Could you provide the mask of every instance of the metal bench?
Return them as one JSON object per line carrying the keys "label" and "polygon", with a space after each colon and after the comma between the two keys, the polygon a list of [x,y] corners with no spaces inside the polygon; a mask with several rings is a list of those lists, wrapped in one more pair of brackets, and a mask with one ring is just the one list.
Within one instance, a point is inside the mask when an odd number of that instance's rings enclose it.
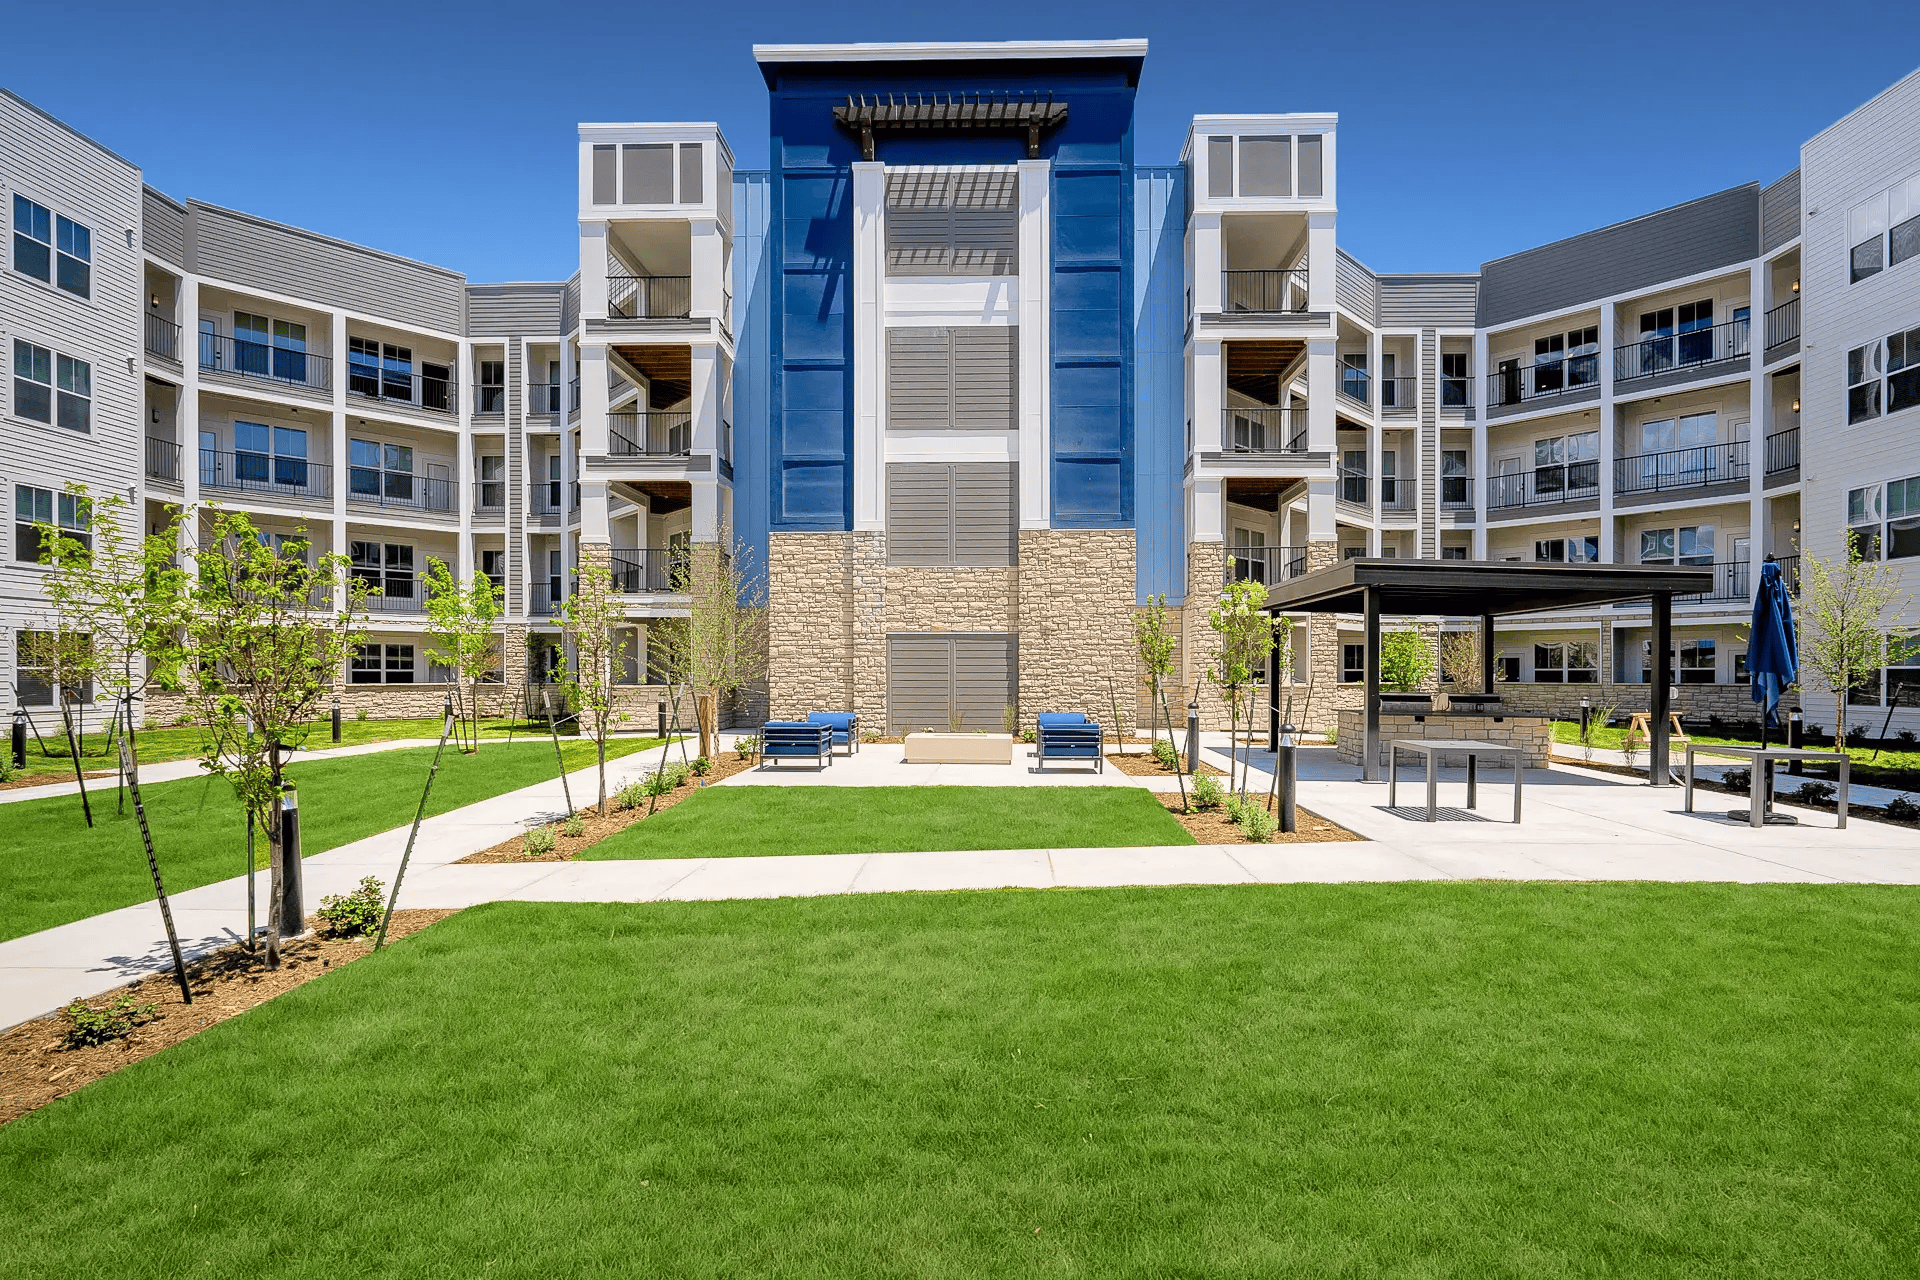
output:
{"label": "metal bench", "polygon": [[1103,733],[1100,725],[1081,713],[1041,713],[1036,718],[1036,769],[1044,769],[1048,760],[1069,760],[1092,763],[1097,771],[1104,772]]}
{"label": "metal bench", "polygon": [[761,733],[761,754],[762,768],[779,761],[798,759],[812,759],[820,769],[832,762],[833,731],[830,725],[797,721],[769,722],[763,725]]}
{"label": "metal bench", "polygon": [[849,712],[810,712],[805,723],[828,726],[832,731],[832,746],[846,748],[844,754],[851,755],[859,750],[858,714]]}

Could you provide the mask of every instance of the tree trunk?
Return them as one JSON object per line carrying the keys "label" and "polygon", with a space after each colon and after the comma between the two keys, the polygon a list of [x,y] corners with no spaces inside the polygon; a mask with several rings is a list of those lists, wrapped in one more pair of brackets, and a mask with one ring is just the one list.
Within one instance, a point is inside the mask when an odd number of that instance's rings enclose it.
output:
{"label": "tree trunk", "polygon": [[699,754],[710,759],[715,754],[716,746],[715,737],[717,714],[716,695],[711,692],[695,694],[695,710],[699,739]]}
{"label": "tree trunk", "polygon": [[[281,942],[283,930],[282,908],[283,892],[282,834],[276,804],[257,817],[267,836],[270,879],[265,955],[268,969],[278,969],[281,961]],[[249,876],[255,873],[250,865]]]}
{"label": "tree trunk", "polygon": [[609,812],[607,804],[606,765],[605,747],[606,743],[607,723],[606,716],[596,717],[596,741],[598,772],[598,795],[597,812],[602,816],[606,816]]}

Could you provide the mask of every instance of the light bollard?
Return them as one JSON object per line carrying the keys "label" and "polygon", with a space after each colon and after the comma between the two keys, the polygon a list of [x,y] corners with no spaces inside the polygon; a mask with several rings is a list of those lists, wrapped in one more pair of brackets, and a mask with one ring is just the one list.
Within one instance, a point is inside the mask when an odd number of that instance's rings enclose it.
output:
{"label": "light bollard", "polygon": [[305,930],[298,800],[295,785],[291,782],[283,782],[280,805],[282,874],[281,918],[281,933],[283,937],[299,936]]}
{"label": "light bollard", "polygon": [[335,696],[332,701],[331,716],[331,739],[333,744],[339,744],[342,739],[342,716],[339,696]]}
{"label": "light bollard", "polygon": [[1200,744],[1199,709],[1196,696],[1188,705],[1186,740],[1185,752],[1189,774],[1197,774]]}
{"label": "light bollard", "polygon": [[[1793,707],[1789,713],[1788,720],[1788,747],[1797,750],[1802,749],[1804,742],[1804,726],[1802,710],[1798,707]],[[1797,777],[1803,774],[1803,763],[1797,759],[1788,763],[1788,773]]]}
{"label": "light bollard", "polygon": [[11,729],[11,754],[14,768],[25,769],[26,755],[27,721],[24,711],[16,709],[13,717]]}
{"label": "light bollard", "polygon": [[1279,811],[1279,830],[1284,833],[1294,833],[1296,828],[1297,756],[1297,731],[1292,724],[1281,725],[1276,762]]}

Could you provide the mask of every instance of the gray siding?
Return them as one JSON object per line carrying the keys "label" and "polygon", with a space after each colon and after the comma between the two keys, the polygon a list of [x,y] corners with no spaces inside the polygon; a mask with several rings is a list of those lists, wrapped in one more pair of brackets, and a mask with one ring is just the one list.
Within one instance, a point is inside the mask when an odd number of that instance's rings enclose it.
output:
{"label": "gray siding", "polygon": [[894,327],[887,330],[888,425],[890,429],[955,430],[1014,430],[1017,426],[1017,326],[982,326],[978,327]]}
{"label": "gray siding", "polygon": [[563,317],[565,285],[541,284],[469,285],[466,290],[467,334],[473,337],[541,336],[555,335],[564,331]]}
{"label": "gray siding", "polygon": [[1378,282],[1372,273],[1342,250],[1337,252],[1336,265],[1335,300],[1337,306],[1369,324],[1377,323],[1378,305]]}
{"label": "gray siding", "polygon": [[152,188],[142,186],[142,239],[146,251],[178,267],[185,268],[186,209]]}
{"label": "gray siding", "polygon": [[1759,185],[1749,183],[1665,210],[1483,264],[1476,322],[1482,327],[1494,327],[1528,316],[1572,308],[1599,298],[1648,288],[1665,281],[1714,270],[1752,258],[1759,251]]}
{"label": "gray siding", "polygon": [[577,273],[563,285],[560,319],[560,332],[570,334],[579,327],[580,307],[580,277]]}
{"label": "gray siding", "polygon": [[899,566],[926,567],[988,567],[1012,565],[1017,559],[1017,481],[1014,465],[1006,463],[898,463],[887,466],[888,564]]}
{"label": "gray siding", "polygon": [[1766,253],[1800,234],[1800,172],[1797,168],[1764,189],[1760,197],[1760,218],[1761,252]]}
{"label": "gray siding", "polygon": [[464,276],[456,273],[209,205],[189,201],[189,268],[219,281],[281,293],[389,320],[401,325],[459,333],[464,321]]}
{"label": "gray siding", "polygon": [[957,711],[963,730],[1000,730],[1004,708],[1016,702],[1016,637],[1009,634],[972,634],[950,635],[894,634],[887,636],[888,727],[894,733],[929,728],[946,731]]}
{"label": "gray siding", "polygon": [[1469,329],[1474,326],[1479,277],[1471,275],[1378,276],[1378,326],[1384,329],[1453,328]]}

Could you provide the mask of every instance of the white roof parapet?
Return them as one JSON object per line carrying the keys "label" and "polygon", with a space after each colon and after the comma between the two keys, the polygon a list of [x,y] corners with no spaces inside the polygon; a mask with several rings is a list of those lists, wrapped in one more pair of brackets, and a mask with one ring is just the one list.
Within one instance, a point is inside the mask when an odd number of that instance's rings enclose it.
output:
{"label": "white roof parapet", "polygon": [[751,50],[757,63],[827,63],[849,61],[937,61],[1015,59],[1062,59],[1112,57],[1146,57],[1149,42],[1144,39],[1083,41],[925,42],[769,45],[754,45]]}

